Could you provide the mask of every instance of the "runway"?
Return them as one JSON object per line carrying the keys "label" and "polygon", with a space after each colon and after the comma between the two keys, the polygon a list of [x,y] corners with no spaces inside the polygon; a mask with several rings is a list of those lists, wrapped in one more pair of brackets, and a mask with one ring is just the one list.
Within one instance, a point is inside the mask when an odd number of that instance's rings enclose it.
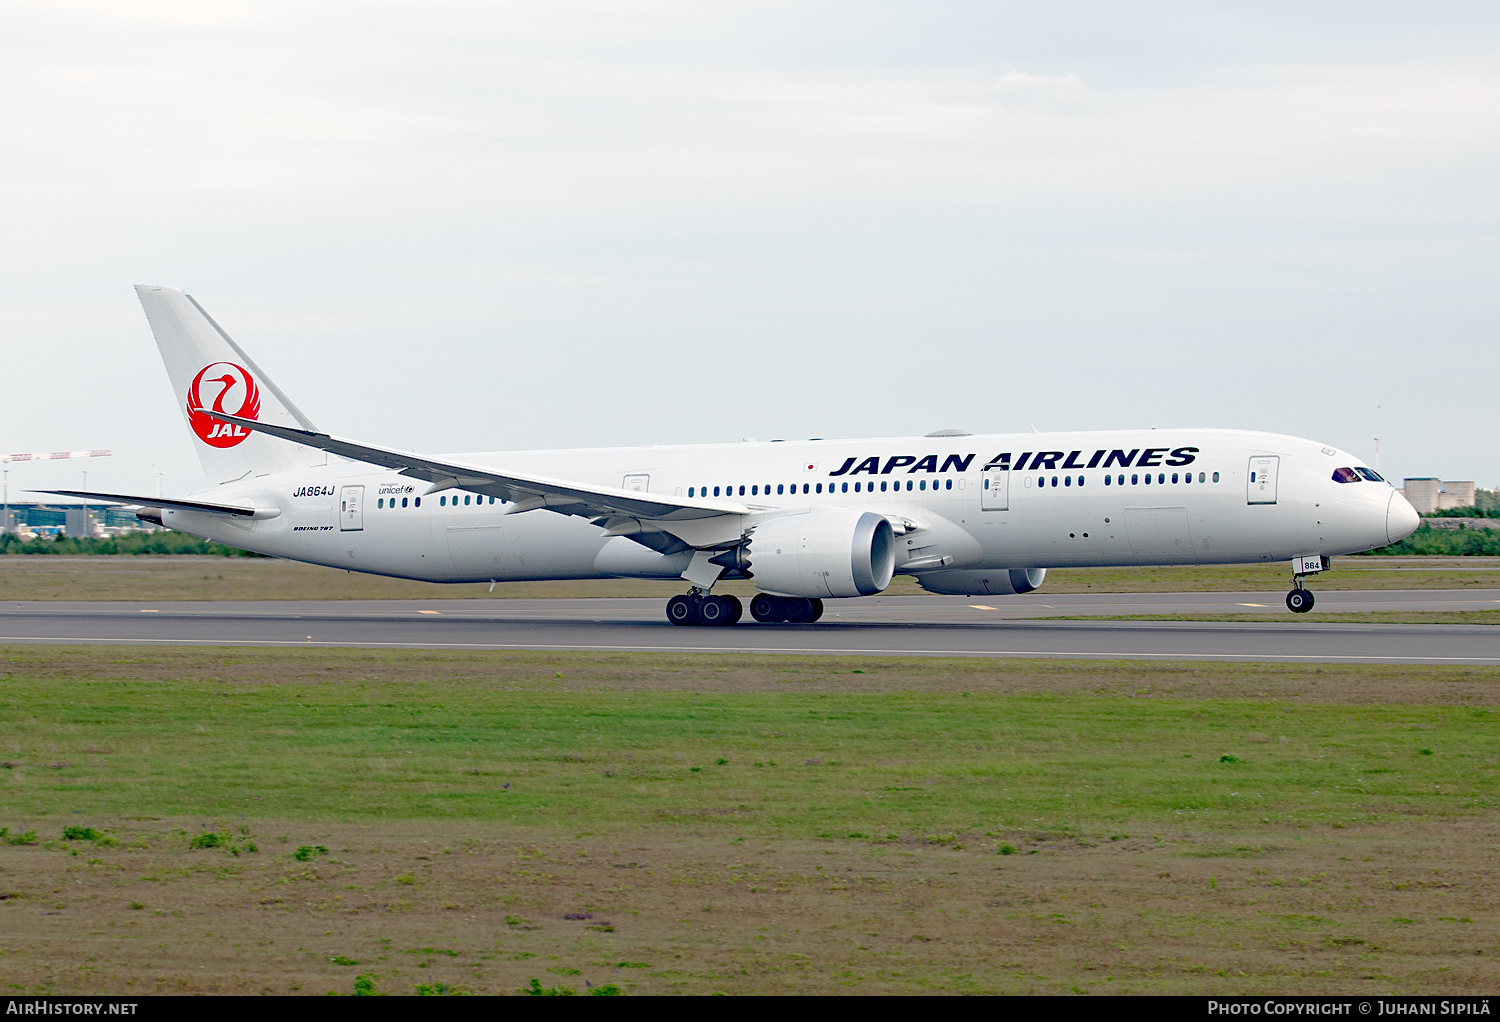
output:
{"label": "runway", "polygon": [[[1279,591],[1265,593],[1093,594],[976,599],[915,595],[828,602],[824,620],[812,625],[765,625],[747,619],[728,628],[677,628],[664,621],[663,601],[634,599],[186,602],[38,602],[7,604],[0,612],[0,642],[179,645],[314,646],[473,650],[496,649],[1007,657],[1106,659],[1192,659],[1238,661],[1500,664],[1500,626],[1309,622],[1285,612]],[[1318,593],[1318,612],[1500,610],[1500,589],[1335,592]],[[1122,614],[1280,613],[1271,621],[1228,622],[1086,620]]]}

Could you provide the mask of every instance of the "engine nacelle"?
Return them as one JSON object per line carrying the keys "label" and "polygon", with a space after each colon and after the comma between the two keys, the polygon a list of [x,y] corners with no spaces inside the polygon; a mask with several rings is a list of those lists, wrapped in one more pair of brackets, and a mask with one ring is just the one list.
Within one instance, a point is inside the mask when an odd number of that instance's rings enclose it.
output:
{"label": "engine nacelle", "polygon": [[1035,591],[1043,584],[1047,569],[1029,569],[959,570],[926,572],[916,576],[920,585],[929,592],[946,595],[977,596],[1021,595]]}
{"label": "engine nacelle", "polygon": [[887,518],[869,511],[839,510],[796,514],[773,518],[756,526],[740,556],[760,589],[775,595],[813,598],[866,597],[883,591],[891,582],[895,564],[895,534]]}

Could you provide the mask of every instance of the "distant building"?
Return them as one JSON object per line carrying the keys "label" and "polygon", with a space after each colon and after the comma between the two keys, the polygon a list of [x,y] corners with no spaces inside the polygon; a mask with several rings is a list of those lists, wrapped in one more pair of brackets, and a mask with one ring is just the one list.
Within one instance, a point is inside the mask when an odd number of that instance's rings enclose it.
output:
{"label": "distant building", "polygon": [[13,503],[0,513],[0,531],[15,533],[23,538],[52,537],[61,534],[76,538],[109,536],[153,528],[136,518],[134,511],[113,505],[91,504],[50,504],[31,502]]}
{"label": "distant building", "polygon": [[1399,490],[1420,514],[1430,514],[1436,511],[1476,506],[1475,481],[1443,481],[1431,476],[1404,479],[1404,488]]}

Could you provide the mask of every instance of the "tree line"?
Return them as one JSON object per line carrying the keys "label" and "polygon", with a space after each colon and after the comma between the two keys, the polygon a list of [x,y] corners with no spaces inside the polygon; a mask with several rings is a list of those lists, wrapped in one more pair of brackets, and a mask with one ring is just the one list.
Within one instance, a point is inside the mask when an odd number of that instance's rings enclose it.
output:
{"label": "tree line", "polygon": [[10,533],[0,534],[0,555],[194,555],[258,557],[262,555],[180,533],[167,531],[140,531],[118,537],[96,538],[74,538],[60,535],[53,539],[36,539],[25,541]]}

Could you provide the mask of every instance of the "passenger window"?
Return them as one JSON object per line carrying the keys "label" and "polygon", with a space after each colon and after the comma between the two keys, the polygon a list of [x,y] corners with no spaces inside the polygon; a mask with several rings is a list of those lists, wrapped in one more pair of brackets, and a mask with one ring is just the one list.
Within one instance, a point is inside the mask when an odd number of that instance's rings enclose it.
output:
{"label": "passenger window", "polygon": [[404,508],[408,506],[408,498],[403,497],[400,505]]}
{"label": "passenger window", "polygon": [[1205,483],[1205,472],[1198,472],[1198,483]]}
{"label": "passenger window", "polygon": [[1351,467],[1341,467],[1335,469],[1332,475],[1332,480],[1338,483],[1355,483],[1360,481],[1360,477]]}
{"label": "passenger window", "polygon": [[440,506],[446,506],[446,496],[442,496],[440,499]]}
{"label": "passenger window", "polygon": [[1085,484],[1084,483],[1085,478],[1081,475],[1077,479],[1077,485],[1081,487]]}
{"label": "passenger window", "polygon": [[751,485],[751,495],[753,496],[758,495],[758,489],[759,489],[758,485]]}
{"label": "passenger window", "polygon": [[1120,474],[1117,478],[1117,485],[1123,486],[1125,483],[1125,479],[1123,474]]}
{"label": "passenger window", "polygon": [[1051,486],[1055,489],[1058,485],[1058,477],[1054,476],[1051,479]]}
{"label": "passenger window", "polygon": [[738,495],[743,496],[746,494],[746,487],[742,484],[738,489]]}
{"label": "passenger window", "polygon": [[906,490],[909,492],[913,490],[913,480],[906,480]]}
{"label": "passenger window", "polygon": [[887,481],[882,481],[880,485],[881,487],[881,492],[887,492]]}
{"label": "passenger window", "polygon": [[1250,475],[1250,482],[1254,483],[1257,477],[1257,473],[1253,470]]}
{"label": "passenger window", "polygon": [[854,485],[854,492],[861,492],[861,485],[858,481]]}
{"label": "passenger window", "polygon": [[414,507],[420,508],[421,504],[421,498],[417,496],[414,500]]}
{"label": "passenger window", "polygon": [[1152,478],[1150,474],[1146,474],[1142,477],[1145,485],[1150,485],[1152,481]]}
{"label": "passenger window", "polygon": [[466,494],[464,497],[464,503],[467,507],[471,502],[471,495]]}
{"label": "passenger window", "polygon": [[688,496],[691,498],[695,496],[695,487],[688,487]]}
{"label": "passenger window", "polygon": [[777,484],[777,494],[779,495],[784,493],[784,484]]}
{"label": "passenger window", "polygon": [[720,496],[720,487],[716,486],[715,485],[713,493],[714,496]]}
{"label": "passenger window", "polygon": [[1212,481],[1216,483],[1220,481],[1220,473],[1216,471],[1212,476]]}
{"label": "passenger window", "polygon": [[946,481],[945,490],[952,490],[953,486],[953,481],[951,478]]}
{"label": "passenger window", "polygon": [[1112,478],[1110,475],[1106,475],[1103,483],[1107,486],[1111,485]]}
{"label": "passenger window", "polygon": [[1172,484],[1177,484],[1179,481],[1179,477],[1178,473],[1173,473],[1171,478]]}
{"label": "passenger window", "polygon": [[1064,486],[1072,486],[1072,477],[1070,476],[1068,477],[1064,477]]}

